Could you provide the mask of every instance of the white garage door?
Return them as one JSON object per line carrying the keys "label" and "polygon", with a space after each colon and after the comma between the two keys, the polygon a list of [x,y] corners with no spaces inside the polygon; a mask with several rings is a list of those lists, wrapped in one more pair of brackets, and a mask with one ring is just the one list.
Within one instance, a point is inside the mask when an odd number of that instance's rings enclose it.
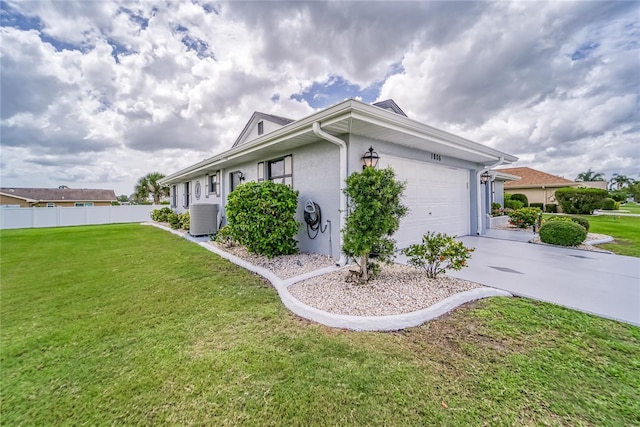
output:
{"label": "white garage door", "polygon": [[461,236],[469,234],[470,222],[469,174],[468,170],[451,168],[424,162],[380,154],[380,162],[382,167],[391,166],[397,174],[398,179],[407,181],[403,202],[410,210],[409,214],[401,220],[400,227],[394,237],[398,244],[398,248],[404,248],[411,244],[421,242],[422,236],[428,231],[441,232],[453,235]]}

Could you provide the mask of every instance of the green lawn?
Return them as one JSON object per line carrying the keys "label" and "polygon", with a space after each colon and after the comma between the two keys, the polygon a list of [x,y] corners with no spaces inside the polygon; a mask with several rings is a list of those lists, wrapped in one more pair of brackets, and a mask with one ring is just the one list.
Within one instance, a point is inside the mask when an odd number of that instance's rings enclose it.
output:
{"label": "green lawn", "polygon": [[616,216],[600,215],[602,216],[582,216],[590,222],[590,232],[609,235],[615,238],[615,242],[597,246],[620,255],[640,257],[640,217]]}
{"label": "green lawn", "polygon": [[495,298],[471,304],[426,325],[394,333],[359,333],[322,327],[294,316],[283,306],[273,288],[260,279],[192,243],[155,228],[135,225],[104,226],[2,231],[1,236],[0,393],[3,425],[240,425],[251,426],[416,425],[590,425],[607,426],[640,425],[640,328],[527,299]]}
{"label": "green lawn", "polygon": [[620,209],[622,211],[629,211],[629,213],[638,214],[640,214],[640,204],[633,202],[628,202],[624,204],[623,204]]}

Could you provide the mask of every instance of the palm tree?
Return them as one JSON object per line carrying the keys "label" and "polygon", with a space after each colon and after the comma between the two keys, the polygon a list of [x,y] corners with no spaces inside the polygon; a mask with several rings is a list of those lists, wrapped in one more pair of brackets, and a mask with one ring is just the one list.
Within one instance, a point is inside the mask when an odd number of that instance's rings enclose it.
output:
{"label": "palm tree", "polygon": [[170,190],[168,186],[162,186],[157,182],[166,176],[158,172],[151,172],[139,179],[135,187],[135,194],[142,199],[146,199],[152,194],[154,204],[159,204],[162,197],[169,196]]}
{"label": "palm tree", "polygon": [[602,173],[596,173],[590,169],[586,172],[582,172],[576,177],[575,181],[583,182],[598,181],[604,181],[604,174]]}
{"label": "palm tree", "polygon": [[616,173],[614,173],[612,177],[609,181],[610,185],[610,189],[613,189],[615,184],[616,189],[621,189],[627,185],[630,185],[634,183],[634,180],[624,175],[620,175]]}

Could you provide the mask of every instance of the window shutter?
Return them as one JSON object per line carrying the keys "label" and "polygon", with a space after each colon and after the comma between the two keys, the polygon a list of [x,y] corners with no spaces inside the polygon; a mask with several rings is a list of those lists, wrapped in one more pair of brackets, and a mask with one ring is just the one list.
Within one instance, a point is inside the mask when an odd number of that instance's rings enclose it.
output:
{"label": "window shutter", "polygon": [[211,175],[207,174],[205,176],[205,198],[208,198],[209,196],[210,180],[210,176]]}

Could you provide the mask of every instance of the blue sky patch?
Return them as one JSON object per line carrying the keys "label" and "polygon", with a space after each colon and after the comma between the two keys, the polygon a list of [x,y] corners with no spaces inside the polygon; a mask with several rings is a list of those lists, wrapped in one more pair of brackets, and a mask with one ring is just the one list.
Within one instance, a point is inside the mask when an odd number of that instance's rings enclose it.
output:
{"label": "blue sky patch", "polygon": [[576,51],[571,54],[570,57],[572,61],[576,61],[585,58],[590,55],[590,53],[599,47],[599,43],[595,42],[591,42],[583,45],[579,47]]}
{"label": "blue sky patch", "polygon": [[209,48],[208,44],[204,41],[200,39],[193,37],[189,35],[185,35],[180,41],[186,46],[188,50],[196,52],[197,56],[200,58],[210,57],[215,60],[215,56],[209,52]]}
{"label": "blue sky patch", "polygon": [[370,85],[370,86],[363,88],[356,84],[352,84],[341,76],[331,75],[325,82],[314,82],[311,86],[300,93],[292,95],[290,98],[299,101],[304,100],[313,108],[324,108],[350,98],[359,98],[366,103],[372,103],[379,97],[381,88],[384,83],[390,76],[404,72],[404,69],[401,63],[394,63],[390,67],[388,72],[383,79]]}

